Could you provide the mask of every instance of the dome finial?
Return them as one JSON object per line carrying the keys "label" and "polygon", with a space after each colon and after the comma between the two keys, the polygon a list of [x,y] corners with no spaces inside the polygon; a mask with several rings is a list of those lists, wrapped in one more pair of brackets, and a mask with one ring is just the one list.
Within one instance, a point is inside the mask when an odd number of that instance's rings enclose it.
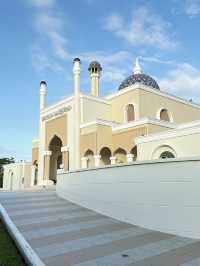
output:
{"label": "dome finial", "polygon": [[143,72],[139,62],[139,57],[136,57],[136,59],[134,69],[134,74],[142,74]]}

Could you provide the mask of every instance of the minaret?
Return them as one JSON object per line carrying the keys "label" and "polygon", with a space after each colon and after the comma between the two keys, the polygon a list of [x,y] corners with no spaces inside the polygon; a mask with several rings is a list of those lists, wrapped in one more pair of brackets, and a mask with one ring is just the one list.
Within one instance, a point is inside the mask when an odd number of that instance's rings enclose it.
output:
{"label": "minaret", "polygon": [[46,105],[46,101],[47,89],[47,83],[45,81],[41,81],[40,84],[40,111],[44,109]]}
{"label": "minaret", "polygon": [[75,133],[74,131],[75,143],[75,168],[78,169],[80,168],[80,76],[81,68],[80,66],[81,62],[79,58],[75,58],[74,61],[73,71],[74,77],[74,95],[75,99],[74,106],[75,111],[74,116],[75,116],[74,127]]}
{"label": "minaret", "polygon": [[143,72],[139,62],[139,57],[136,57],[136,63],[135,61],[134,72],[133,70],[134,74],[142,74]]}
{"label": "minaret", "polygon": [[102,68],[99,62],[95,61],[94,61],[90,63],[88,70],[90,74],[91,86],[91,95],[96,96],[94,97],[98,97],[100,93],[100,80],[102,69]]}

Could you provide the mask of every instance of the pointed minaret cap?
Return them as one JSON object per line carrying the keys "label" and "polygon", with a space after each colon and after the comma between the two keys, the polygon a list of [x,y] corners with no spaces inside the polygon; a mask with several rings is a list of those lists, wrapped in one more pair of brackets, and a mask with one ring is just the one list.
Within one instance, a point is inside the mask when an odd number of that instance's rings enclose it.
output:
{"label": "pointed minaret cap", "polygon": [[142,74],[143,72],[139,62],[139,57],[136,57],[136,60],[134,68],[134,74]]}

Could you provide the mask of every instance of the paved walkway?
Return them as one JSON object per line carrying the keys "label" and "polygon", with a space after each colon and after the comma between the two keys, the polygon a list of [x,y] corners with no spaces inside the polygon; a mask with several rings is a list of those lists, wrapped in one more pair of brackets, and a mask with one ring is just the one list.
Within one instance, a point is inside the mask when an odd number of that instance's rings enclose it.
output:
{"label": "paved walkway", "polygon": [[22,234],[44,263],[49,266],[66,266],[70,265],[89,266],[119,266],[125,265],[144,266],[175,266],[179,265],[186,266],[200,266],[200,241],[195,240],[162,233],[149,230],[132,225],[124,223],[97,213],[57,197],[55,191],[40,191],[30,192],[20,192],[0,193],[0,202],[7,211],[10,217]]}

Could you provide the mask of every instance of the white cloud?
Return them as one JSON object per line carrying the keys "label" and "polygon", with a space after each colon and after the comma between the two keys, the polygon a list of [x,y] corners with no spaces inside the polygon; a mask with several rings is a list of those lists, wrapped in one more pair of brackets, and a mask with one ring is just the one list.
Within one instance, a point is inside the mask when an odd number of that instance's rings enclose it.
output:
{"label": "white cloud", "polygon": [[46,37],[47,39],[47,47],[49,43],[53,47],[53,51],[59,59],[66,60],[68,57],[68,53],[66,49],[66,45],[68,41],[66,37],[64,36],[63,31],[63,22],[61,18],[55,15],[50,14],[43,12],[42,13],[38,13],[35,17],[34,24],[36,31],[40,33],[42,37]]}
{"label": "white cloud", "polygon": [[195,100],[200,100],[199,96],[200,86],[200,70],[191,65],[187,63],[183,63],[178,65],[173,69],[169,71],[164,79],[161,79],[159,83],[161,87],[162,88],[171,92],[185,97],[189,99],[190,98],[197,99]]}
{"label": "white cloud", "polygon": [[104,20],[104,29],[113,32],[117,36],[124,39],[134,46],[144,45],[147,46],[152,46],[156,48],[165,49],[172,49],[176,47],[177,43],[172,37],[170,33],[171,27],[170,23],[166,21],[159,15],[153,12],[146,7],[143,6],[134,11],[130,19],[126,22],[124,18],[117,14],[111,15]]}
{"label": "white cloud", "polygon": [[40,8],[51,8],[55,5],[56,1],[57,0],[29,0],[30,4],[35,7]]}
{"label": "white cloud", "polygon": [[198,16],[200,13],[200,0],[185,0],[184,7],[185,12],[188,16],[192,18]]}
{"label": "white cloud", "polygon": [[49,70],[54,72],[56,73],[60,73],[64,71],[64,69],[61,64],[59,64],[56,60],[52,58],[48,55],[44,52],[46,51],[39,49],[41,48],[35,47],[32,50],[32,62],[33,66],[38,73],[46,71],[44,70]]}

